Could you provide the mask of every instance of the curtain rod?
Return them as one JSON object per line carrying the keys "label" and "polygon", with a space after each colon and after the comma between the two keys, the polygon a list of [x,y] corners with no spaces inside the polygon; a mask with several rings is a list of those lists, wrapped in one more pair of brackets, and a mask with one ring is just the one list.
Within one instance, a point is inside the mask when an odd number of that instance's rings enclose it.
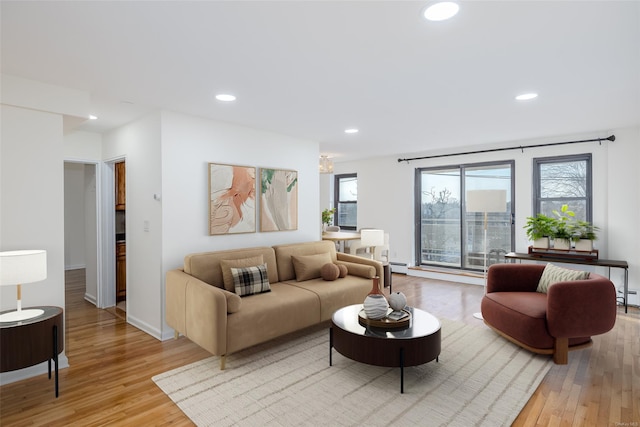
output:
{"label": "curtain rod", "polygon": [[409,161],[455,156],[464,155],[485,153],[502,151],[513,150],[523,150],[526,148],[533,148],[580,143],[610,141],[615,141],[615,135],[612,135],[606,138],[599,138],[583,140],[561,142],[557,143],[548,143],[514,147],[509,147],[474,151],[437,155],[409,158],[398,158],[398,163],[405,161],[408,163]]}

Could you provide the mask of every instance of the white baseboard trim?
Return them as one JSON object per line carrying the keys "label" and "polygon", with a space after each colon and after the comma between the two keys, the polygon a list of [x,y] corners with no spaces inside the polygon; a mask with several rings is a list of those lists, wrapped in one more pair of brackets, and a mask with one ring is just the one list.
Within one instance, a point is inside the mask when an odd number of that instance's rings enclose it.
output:
{"label": "white baseboard trim", "polygon": [[441,272],[433,270],[429,270],[415,269],[409,268],[407,274],[407,275],[417,277],[429,278],[439,280],[461,283],[484,286],[484,279],[481,277],[475,277],[463,274],[459,274],[446,272]]}
{"label": "white baseboard trim", "polygon": [[[23,380],[40,375],[48,373],[48,362],[43,362],[43,363],[22,369],[17,370],[0,374],[0,385],[4,385]],[[68,359],[64,353],[61,353],[58,358],[58,370],[70,367],[69,366]],[[54,374],[55,366],[52,362],[51,371],[52,369],[52,376],[51,381],[54,381]],[[42,380],[46,380],[46,378]]]}
{"label": "white baseboard trim", "polygon": [[175,330],[170,327],[163,331],[162,336],[162,341],[168,341],[166,340],[174,339]]}
{"label": "white baseboard trim", "polygon": [[80,265],[73,265],[65,266],[65,271],[81,269],[85,269],[86,267],[86,265],[84,264]]}
{"label": "white baseboard trim", "polygon": [[153,327],[145,322],[141,320],[136,318],[128,313],[126,319],[128,323],[137,328],[159,340],[162,341],[162,335],[161,331]]}
{"label": "white baseboard trim", "polygon": [[97,299],[95,296],[85,293],[84,295],[84,299],[92,304],[97,307]]}

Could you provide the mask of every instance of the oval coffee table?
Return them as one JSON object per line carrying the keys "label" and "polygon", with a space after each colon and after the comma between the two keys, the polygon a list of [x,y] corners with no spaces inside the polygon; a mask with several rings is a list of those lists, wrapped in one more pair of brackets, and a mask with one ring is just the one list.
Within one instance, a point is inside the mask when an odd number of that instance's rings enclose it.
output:
{"label": "oval coffee table", "polygon": [[371,365],[401,368],[400,391],[404,393],[404,367],[420,365],[438,359],[441,349],[441,324],[436,317],[422,310],[415,308],[406,308],[412,315],[409,327],[402,329],[388,329],[361,325],[357,317],[364,306],[361,304],[344,307],[333,313],[330,334],[329,365],[332,366],[332,349],[334,348],[342,355],[353,360]]}

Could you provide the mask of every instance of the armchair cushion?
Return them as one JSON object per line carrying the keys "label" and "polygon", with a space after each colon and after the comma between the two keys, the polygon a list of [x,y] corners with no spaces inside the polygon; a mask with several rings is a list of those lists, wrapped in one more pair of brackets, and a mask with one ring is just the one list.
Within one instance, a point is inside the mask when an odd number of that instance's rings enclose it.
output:
{"label": "armchair cushion", "polygon": [[545,267],[537,287],[536,292],[547,293],[550,286],[556,283],[561,282],[587,279],[589,276],[589,271],[582,271],[567,269],[548,263]]}

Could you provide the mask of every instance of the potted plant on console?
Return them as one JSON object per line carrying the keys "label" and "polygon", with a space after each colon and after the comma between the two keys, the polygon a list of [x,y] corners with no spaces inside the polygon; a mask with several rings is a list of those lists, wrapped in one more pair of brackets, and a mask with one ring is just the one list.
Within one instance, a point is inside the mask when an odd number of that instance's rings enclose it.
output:
{"label": "potted plant on console", "polygon": [[575,216],[574,212],[569,210],[568,205],[564,204],[561,208],[560,211],[556,210],[551,211],[557,216],[554,220],[553,232],[554,244],[554,250],[570,250],[571,248],[572,229],[573,225],[572,223]]}
{"label": "potted plant on console", "polygon": [[582,221],[582,220],[572,224],[572,239],[575,243],[575,250],[582,252],[593,252],[593,241],[597,239],[597,232],[600,229],[587,221]]}
{"label": "potted plant on console", "polygon": [[554,219],[543,214],[539,214],[534,217],[528,217],[525,226],[526,235],[533,243],[533,248],[540,249],[549,249],[550,244],[549,239],[553,231]]}

